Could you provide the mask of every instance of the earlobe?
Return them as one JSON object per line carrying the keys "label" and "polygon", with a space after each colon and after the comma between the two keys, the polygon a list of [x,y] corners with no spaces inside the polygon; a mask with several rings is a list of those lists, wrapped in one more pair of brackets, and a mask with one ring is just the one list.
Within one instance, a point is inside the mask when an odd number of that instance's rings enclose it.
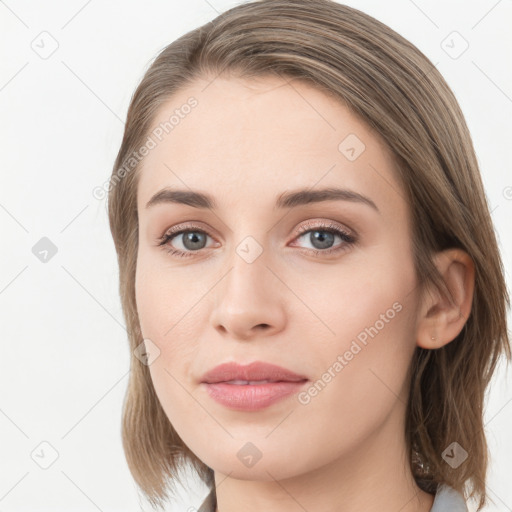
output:
{"label": "earlobe", "polygon": [[426,349],[436,349],[442,347],[456,338],[463,328],[470,314],[474,289],[474,263],[468,254],[460,249],[448,249],[437,254],[434,259],[437,267],[447,287],[448,295],[440,290],[430,288],[424,296],[417,325],[417,345]]}

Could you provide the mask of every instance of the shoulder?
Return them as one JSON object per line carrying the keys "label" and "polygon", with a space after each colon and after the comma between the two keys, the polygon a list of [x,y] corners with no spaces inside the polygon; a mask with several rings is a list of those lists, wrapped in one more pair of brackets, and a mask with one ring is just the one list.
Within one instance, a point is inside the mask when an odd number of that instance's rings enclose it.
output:
{"label": "shoulder", "polygon": [[430,512],[469,512],[465,501],[462,495],[451,487],[445,484],[440,484],[438,487],[433,504]]}

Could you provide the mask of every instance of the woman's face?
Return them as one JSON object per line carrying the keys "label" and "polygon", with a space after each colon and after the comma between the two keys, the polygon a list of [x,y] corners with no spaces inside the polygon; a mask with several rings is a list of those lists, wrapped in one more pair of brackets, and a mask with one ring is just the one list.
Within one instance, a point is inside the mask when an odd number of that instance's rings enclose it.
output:
{"label": "woman's face", "polygon": [[[402,423],[408,391],[406,373],[415,347],[418,294],[412,256],[410,215],[403,191],[394,174],[392,156],[379,137],[337,101],[304,82],[265,77],[254,80],[225,79],[199,80],[162,105],[147,143],[138,189],[139,240],[136,280],[136,298],[142,333],[147,342],[151,376],[162,407],[182,440],[205,463],[219,473],[242,479],[265,480],[289,478],[340,460],[348,461],[374,438],[396,450],[396,439],[403,436]],[[309,379],[293,388],[294,392],[254,411],[214,401],[202,380],[205,373],[221,363],[234,362],[244,365],[256,361],[276,364]],[[185,194],[146,205],[163,188],[209,195],[212,202],[207,208],[199,199],[183,201]],[[346,190],[335,197],[320,194],[325,188]],[[174,237],[158,245],[171,230]],[[290,201],[284,200],[300,191],[304,192]]]}

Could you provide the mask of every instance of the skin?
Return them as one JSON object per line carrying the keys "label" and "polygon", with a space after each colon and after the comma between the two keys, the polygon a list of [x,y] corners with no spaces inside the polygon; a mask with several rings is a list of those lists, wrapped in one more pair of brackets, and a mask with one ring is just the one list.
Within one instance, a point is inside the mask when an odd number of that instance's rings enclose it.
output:
{"label": "skin", "polygon": [[[463,251],[451,250],[439,254],[436,261],[456,302],[452,304],[433,289],[428,293],[417,286],[412,254],[410,210],[394,170],[394,159],[381,138],[337,100],[303,82],[269,77],[247,80],[211,77],[198,80],[172,97],[161,108],[153,125],[163,122],[192,95],[199,103],[144,159],[137,194],[140,232],[136,279],[136,297],[142,332],[161,352],[149,367],[157,395],[172,425],[186,445],[214,471],[219,511],[319,512],[392,511],[430,511],[434,497],[420,490],[410,472],[403,431],[408,390],[407,372],[415,347],[438,348],[456,338],[469,314],[474,275],[471,259]],[[202,374],[223,362],[269,361],[307,376],[313,384],[349,349],[353,340],[397,303],[402,307],[362,348],[306,405],[299,402],[295,394],[258,412],[234,411],[212,400],[200,384]],[[351,189],[372,199],[379,212],[360,202],[327,201],[284,210],[273,208],[278,195],[298,188],[318,189],[331,186]],[[212,194],[219,206],[214,210],[170,203],[144,208],[152,195],[164,187],[196,190]],[[172,256],[157,242],[172,226],[186,226],[191,232],[204,231],[209,234],[197,250],[178,235],[166,245],[190,253],[190,257]],[[327,256],[311,237],[324,221],[357,236],[356,242],[349,246],[337,234],[329,247],[342,249]],[[337,147],[352,132],[366,145],[364,151],[352,162]],[[251,264],[237,254],[237,246],[249,235],[260,244],[262,252]],[[262,453],[259,462],[248,468],[236,455],[250,441]],[[310,232],[299,234],[298,227],[311,224]]]}

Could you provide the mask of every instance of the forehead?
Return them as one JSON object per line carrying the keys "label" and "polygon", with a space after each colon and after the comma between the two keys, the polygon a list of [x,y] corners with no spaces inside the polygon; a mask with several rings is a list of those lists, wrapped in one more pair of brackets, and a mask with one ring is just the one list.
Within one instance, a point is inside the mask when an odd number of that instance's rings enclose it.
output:
{"label": "forehead", "polygon": [[399,186],[394,176],[392,155],[379,134],[372,130],[340,101],[304,81],[267,76],[250,79],[212,77],[198,80],[179,91],[159,108],[150,135],[155,145],[142,160],[138,188],[138,208],[140,212],[153,194],[164,187],[189,188],[208,192],[223,199],[234,201],[241,194],[271,202],[280,192],[297,188],[339,186],[384,196],[382,200],[395,200]]}

